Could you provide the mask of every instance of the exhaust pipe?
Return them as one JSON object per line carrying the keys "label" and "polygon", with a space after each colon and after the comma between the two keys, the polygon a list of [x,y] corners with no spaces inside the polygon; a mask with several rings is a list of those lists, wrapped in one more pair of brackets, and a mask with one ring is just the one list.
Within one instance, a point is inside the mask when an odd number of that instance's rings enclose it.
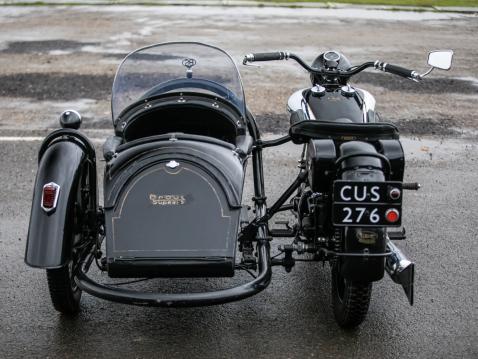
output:
{"label": "exhaust pipe", "polygon": [[410,304],[413,305],[414,299],[414,263],[409,260],[400,250],[397,246],[388,239],[387,240],[387,251],[392,253],[386,257],[385,269],[395,283],[401,284],[403,288]]}

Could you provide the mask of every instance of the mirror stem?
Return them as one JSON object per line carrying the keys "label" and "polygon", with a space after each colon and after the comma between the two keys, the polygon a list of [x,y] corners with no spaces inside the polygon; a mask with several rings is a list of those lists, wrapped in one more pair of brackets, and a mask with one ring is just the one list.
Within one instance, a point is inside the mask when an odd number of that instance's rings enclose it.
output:
{"label": "mirror stem", "polygon": [[434,67],[433,66],[431,67],[424,73],[419,76],[422,77],[422,78],[428,75],[433,71]]}

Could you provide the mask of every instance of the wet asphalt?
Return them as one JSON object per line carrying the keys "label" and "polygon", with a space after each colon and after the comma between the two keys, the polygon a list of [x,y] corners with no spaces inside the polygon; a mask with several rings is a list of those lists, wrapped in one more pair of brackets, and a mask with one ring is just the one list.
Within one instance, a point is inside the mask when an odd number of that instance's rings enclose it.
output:
{"label": "wet asphalt", "polygon": [[[166,7],[85,7],[4,7],[0,9],[0,225],[0,358],[82,358],[86,357],[123,358],[305,358],[478,358],[478,301],[477,266],[478,158],[476,110],[476,19],[455,14],[328,10]],[[417,88],[406,82],[378,74],[363,74],[358,80],[377,97],[381,113],[401,126],[407,158],[406,179],[422,183],[420,192],[406,192],[403,221],[409,239],[396,243],[416,264],[416,304],[410,308],[402,289],[387,277],[374,285],[369,314],[360,329],[344,331],[335,324],[331,308],[329,267],[320,263],[298,263],[290,273],[274,266],[272,284],[257,296],[235,303],[206,308],[166,309],[135,307],[107,302],[85,294],[82,299],[82,311],[74,319],[57,314],[51,305],[44,271],[27,267],[23,261],[39,142],[30,136],[44,136],[49,129],[57,127],[57,116],[65,107],[74,107],[84,113],[84,128],[97,146],[109,133],[109,88],[120,57],[131,49],[158,41],[189,40],[198,39],[230,50],[237,61],[247,52],[289,49],[312,59],[319,49],[342,48],[359,62],[375,58],[400,60],[400,64],[411,66],[423,63],[428,49],[451,47],[457,50],[453,72],[436,74]],[[257,68],[241,68],[248,101],[262,129],[277,136],[287,130],[284,106],[292,90],[304,85],[303,74],[289,64]],[[299,148],[289,144],[265,152],[266,189],[270,204],[295,177]],[[211,290],[242,283],[250,279],[244,272],[231,279],[189,280],[156,280],[135,286],[139,288],[164,291]],[[249,170],[243,202],[250,202],[252,188]],[[109,277],[96,273],[97,278],[109,283]],[[322,37],[310,36],[318,28]],[[281,241],[273,241],[274,250]]]}
{"label": "wet asphalt", "polygon": [[[113,358],[160,357],[237,358],[260,357],[297,358],[304,357],[339,358],[473,358],[478,354],[477,341],[476,225],[477,181],[478,165],[476,144],[451,140],[406,140],[405,145],[408,158],[407,179],[419,181],[424,187],[418,192],[408,192],[405,197],[404,224],[410,237],[398,245],[416,262],[416,304],[410,308],[402,289],[387,278],[375,285],[368,318],[358,330],[344,331],[336,325],[331,311],[330,296],[330,273],[327,265],[298,263],[289,275],[281,268],[274,267],[272,283],[265,291],[254,297],[235,303],[206,308],[166,309],[135,307],[107,302],[89,295],[83,295],[81,313],[75,318],[65,317],[55,312],[50,303],[44,271],[28,268],[23,261],[36,159],[39,142],[0,142],[0,157],[2,190],[0,194],[0,358],[32,357],[109,357]],[[266,183],[270,200],[278,197],[281,188],[295,176],[295,158],[298,151],[292,144],[281,149],[269,151],[266,156]],[[140,287],[168,291],[209,290],[248,280],[246,275],[240,274],[233,279],[201,280],[155,280]],[[248,180],[245,200],[250,199],[251,187]]]}

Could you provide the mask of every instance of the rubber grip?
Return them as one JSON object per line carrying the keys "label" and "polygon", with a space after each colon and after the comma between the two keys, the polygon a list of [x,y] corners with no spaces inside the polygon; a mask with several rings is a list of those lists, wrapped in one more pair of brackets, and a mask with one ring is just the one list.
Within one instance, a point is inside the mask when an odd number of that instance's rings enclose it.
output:
{"label": "rubber grip", "polygon": [[413,70],[410,70],[399,66],[388,64],[387,63],[384,67],[384,71],[387,72],[397,75],[402,76],[408,78],[412,78],[412,76]]}
{"label": "rubber grip", "polygon": [[285,57],[285,53],[283,52],[273,52],[269,53],[253,53],[253,61],[266,61],[283,60]]}

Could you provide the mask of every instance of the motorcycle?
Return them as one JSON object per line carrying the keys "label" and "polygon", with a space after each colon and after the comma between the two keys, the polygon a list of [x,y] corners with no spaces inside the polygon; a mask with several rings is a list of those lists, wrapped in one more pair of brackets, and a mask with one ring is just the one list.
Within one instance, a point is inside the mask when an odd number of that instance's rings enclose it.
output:
{"label": "motorcycle", "polygon": [[[79,311],[82,291],[113,302],[156,307],[184,307],[222,304],[246,298],[263,291],[271,282],[272,266],[281,266],[290,271],[301,254],[309,254],[310,261],[330,262],[332,277],[332,302],[337,323],[344,327],[355,327],[363,321],[368,309],[372,285],[387,273],[404,288],[409,301],[413,305],[414,265],[391,241],[405,238],[405,232],[389,230],[402,224],[402,191],[419,189],[418,183],[403,183],[405,161],[397,127],[379,121],[372,95],[347,83],[352,76],[370,67],[418,81],[435,68],[450,69],[453,52],[449,51],[430,52],[429,57],[430,70],[423,74],[378,61],[352,67],[345,56],[333,50],[322,54],[309,67],[299,56],[286,52],[250,54],[245,56],[244,63],[293,59],[310,73],[313,87],[294,93],[289,99],[290,129],[288,135],[272,140],[262,139],[253,115],[247,110],[240,74],[232,58],[218,47],[192,42],[172,42],[145,47],[128,54],[119,67],[113,83],[112,99],[113,135],[106,139],[103,148],[104,159],[103,204],[99,204],[95,147],[80,130],[82,116],[74,110],[65,111],[60,118],[61,128],[49,134],[40,145],[25,258],[29,266],[45,269],[53,307],[62,313],[73,314]],[[207,292],[179,293],[150,292],[96,281],[91,274],[93,263],[111,278],[120,278],[233,277],[236,271],[243,270],[253,275],[253,280],[238,286]],[[291,142],[303,146],[298,176],[271,207],[266,204],[262,155],[264,149]],[[254,194],[252,200],[254,216],[242,199],[246,166],[251,157]],[[295,217],[293,226],[273,229],[270,223],[274,214],[290,210]],[[273,238],[292,238],[291,244],[278,246],[279,254],[271,257]]]}

